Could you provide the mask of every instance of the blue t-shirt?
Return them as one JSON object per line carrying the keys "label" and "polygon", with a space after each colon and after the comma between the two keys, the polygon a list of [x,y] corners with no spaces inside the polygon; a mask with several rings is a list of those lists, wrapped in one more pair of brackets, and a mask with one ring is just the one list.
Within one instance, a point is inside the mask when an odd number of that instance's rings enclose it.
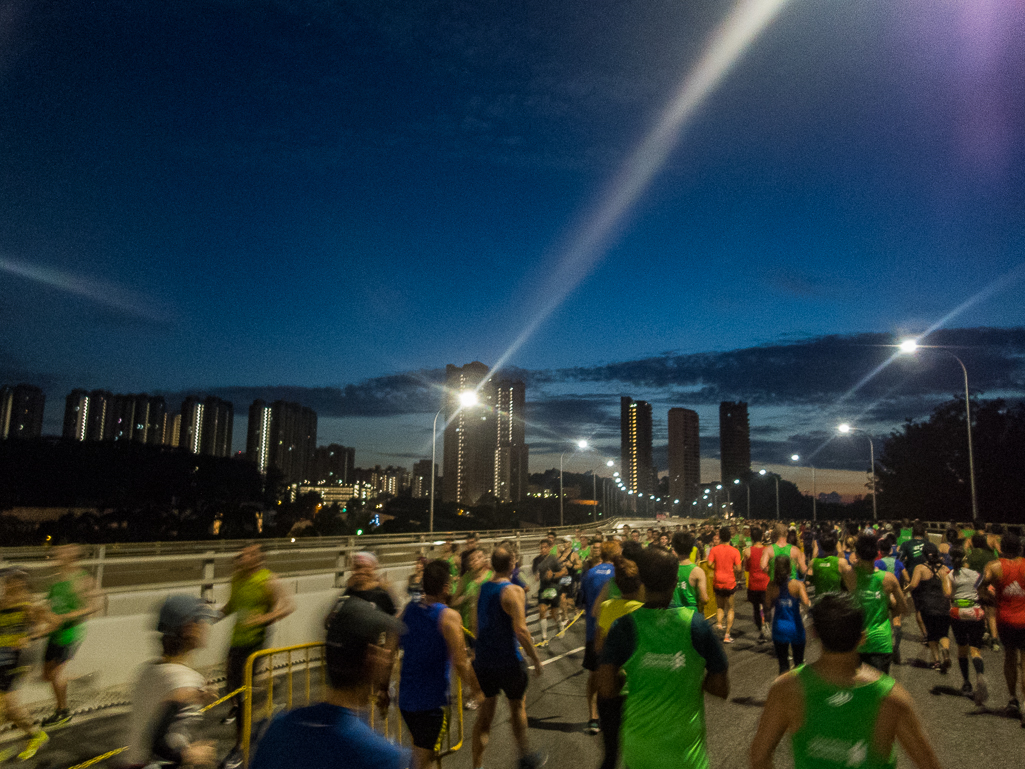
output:
{"label": "blue t-shirt", "polygon": [[449,677],[450,657],[447,644],[439,626],[440,617],[447,607],[442,603],[426,605],[422,603],[409,603],[403,613],[402,620],[406,627],[406,632],[400,636],[400,643],[404,651],[399,692],[399,708],[406,711],[426,711],[444,707],[449,699]]}
{"label": "blue t-shirt", "polygon": [[[903,585],[902,575],[905,570],[905,566],[902,561],[892,556],[887,556],[886,558],[882,558],[875,561],[874,566],[883,571],[889,571],[894,574],[900,584]],[[892,570],[891,568],[892,561]]]}
{"label": "blue t-shirt", "polygon": [[356,713],[343,707],[322,703],[288,712],[273,720],[266,734],[259,742],[251,765],[252,769],[363,769],[407,769],[410,759],[410,752],[391,743],[360,720]]}
{"label": "blue t-shirt", "polygon": [[588,570],[584,575],[581,582],[581,591],[584,599],[586,632],[585,637],[587,641],[593,641],[596,633],[596,619],[592,613],[594,605],[604,586],[614,577],[615,571],[614,565],[610,563],[601,563]]}

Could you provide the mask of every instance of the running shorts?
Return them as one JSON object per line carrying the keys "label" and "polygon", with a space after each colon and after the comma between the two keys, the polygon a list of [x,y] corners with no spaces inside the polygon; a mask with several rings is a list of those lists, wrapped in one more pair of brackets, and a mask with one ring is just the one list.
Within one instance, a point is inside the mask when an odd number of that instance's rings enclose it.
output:
{"label": "running shorts", "polygon": [[968,646],[976,648],[982,647],[985,624],[983,620],[973,620],[951,619],[951,627],[955,641],[958,646]]}
{"label": "running shorts", "polygon": [[727,588],[713,587],[714,593],[717,597],[726,598],[733,596],[737,589],[737,588],[736,586],[732,588]]}
{"label": "running shorts", "polygon": [[441,708],[431,710],[421,711],[412,711],[402,710],[401,714],[411,734],[412,742],[415,747],[434,751],[440,748],[440,739],[447,720],[445,710]]}
{"label": "running shorts", "polygon": [[1001,642],[1006,648],[1010,649],[1025,650],[1025,627],[1020,627],[997,623],[998,635]]}
{"label": "running shorts", "polygon": [[558,587],[553,585],[539,590],[538,597],[538,603],[550,606],[556,605],[559,601],[559,592]]}
{"label": "running shorts", "polygon": [[757,605],[765,605],[766,590],[761,590],[757,591],[748,589],[747,594],[747,600],[751,603]]}
{"label": "running shorts", "polygon": [[926,629],[926,640],[929,642],[937,642],[948,635],[951,622],[949,613],[937,614],[929,614],[923,613],[921,616]]}
{"label": "running shorts", "polygon": [[594,646],[594,641],[585,641],[585,651],[582,666],[584,669],[592,672],[598,670],[598,658]]}
{"label": "running shorts", "polygon": [[496,697],[501,690],[509,700],[518,700],[523,699],[527,688],[528,678],[526,663],[521,661],[518,665],[499,668],[480,667],[475,659],[473,667],[482,691],[486,698]]}
{"label": "running shorts", "polygon": [[44,658],[44,662],[52,662],[58,665],[62,665],[70,661],[74,656],[79,646],[79,642],[66,645],[57,644],[51,639],[49,639],[45,651]]}

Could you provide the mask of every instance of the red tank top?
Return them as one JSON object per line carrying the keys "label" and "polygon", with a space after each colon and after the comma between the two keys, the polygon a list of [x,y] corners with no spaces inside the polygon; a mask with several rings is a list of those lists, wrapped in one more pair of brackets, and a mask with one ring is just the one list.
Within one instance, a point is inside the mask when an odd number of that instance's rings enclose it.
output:
{"label": "red tank top", "polygon": [[1002,573],[1002,579],[996,590],[997,598],[997,617],[998,623],[1018,628],[1025,628],[1025,559],[1020,558],[1011,560],[1001,558],[1000,562]]}
{"label": "red tank top", "polygon": [[751,546],[747,566],[749,574],[749,580],[748,589],[754,591],[762,591],[766,590],[770,580],[769,574],[762,569],[760,564],[763,548],[762,546]]}

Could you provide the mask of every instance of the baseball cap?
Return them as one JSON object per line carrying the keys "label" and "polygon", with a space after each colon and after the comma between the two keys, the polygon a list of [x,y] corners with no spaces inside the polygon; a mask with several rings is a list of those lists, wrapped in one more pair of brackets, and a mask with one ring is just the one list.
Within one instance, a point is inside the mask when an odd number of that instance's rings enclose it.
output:
{"label": "baseball cap", "polygon": [[199,597],[186,594],[174,594],[167,597],[160,608],[157,627],[157,631],[165,634],[175,632],[192,622],[215,619],[216,613],[212,607]]}
{"label": "baseball cap", "polygon": [[328,666],[334,668],[345,667],[362,662],[367,645],[380,643],[382,635],[386,633],[402,634],[405,630],[404,624],[393,616],[379,609],[372,603],[356,596],[342,596],[335,605],[325,621],[326,635],[326,657]]}

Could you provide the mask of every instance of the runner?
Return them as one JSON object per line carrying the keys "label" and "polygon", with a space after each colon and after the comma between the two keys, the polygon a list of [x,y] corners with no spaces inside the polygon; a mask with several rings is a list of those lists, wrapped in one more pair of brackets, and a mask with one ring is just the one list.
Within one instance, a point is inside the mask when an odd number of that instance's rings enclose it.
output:
{"label": "runner", "polygon": [[951,587],[948,578],[948,571],[942,563],[938,549],[934,544],[928,543],[925,548],[926,563],[916,566],[910,584],[910,590],[917,609],[921,615],[927,631],[926,639],[933,660],[932,667],[945,675],[951,665],[949,649],[950,609]]}
{"label": "runner", "polygon": [[401,619],[407,630],[399,639],[404,652],[399,687],[399,708],[413,741],[412,769],[424,769],[433,763],[440,767],[440,762],[435,758],[440,749],[441,737],[447,726],[446,712],[451,688],[450,670],[455,669],[478,705],[483,696],[466,653],[460,614],[446,605],[451,593],[451,577],[447,561],[438,560],[428,563],[423,570],[423,595],[421,600],[407,604]]}
{"label": "runner", "polygon": [[388,688],[398,637],[404,628],[396,618],[355,596],[342,596],[326,621],[325,661],[327,678],[326,695],[322,703],[289,711],[275,718],[258,744],[250,769],[350,769],[354,767],[381,769],[406,769],[410,764],[409,753],[372,730],[361,718],[372,692]]}
{"label": "runner", "polygon": [[791,566],[789,557],[785,555],[775,557],[773,580],[768,586],[766,594],[766,603],[770,607],[772,635],[773,642],[781,675],[789,671],[789,651],[793,650],[794,667],[803,665],[806,637],[800,606],[808,607],[810,604],[804,583],[799,580],[790,578]]}
{"label": "runner", "polygon": [[[977,705],[982,706],[988,698],[988,686],[980,652],[984,630],[984,612],[978,600],[977,586],[982,578],[980,574],[964,565],[965,553],[960,544],[954,544],[949,552],[953,567],[950,577],[951,585],[951,626],[958,649],[958,661],[963,680],[962,693],[969,698],[973,697]],[[976,685],[973,690],[969,677],[969,657],[976,672]]]}
{"label": "runner", "polygon": [[854,567],[843,574],[842,581],[849,592],[853,593],[864,610],[865,626],[864,640],[858,648],[862,661],[888,674],[892,658],[893,643],[890,621],[891,600],[897,613],[904,614],[907,610],[907,604],[902,590],[894,575],[877,569],[874,564],[878,551],[878,539],[873,531],[867,529],[860,534],[855,543],[857,562]]}
{"label": "runner", "polygon": [[[897,552],[892,534],[888,534],[880,540],[879,549],[879,556],[875,562],[877,568],[894,574],[903,590],[907,590],[910,579],[910,575],[903,562],[893,553]],[[894,664],[903,664],[900,651],[902,640],[902,615],[893,611],[891,606],[891,622],[893,630],[893,652],[892,660]]]}
{"label": "runner", "polygon": [[473,635],[467,636],[467,644],[472,650],[475,646],[474,639],[477,634],[477,603],[481,585],[491,579],[493,573],[488,567],[488,560],[483,551],[477,548],[463,551],[462,558],[463,574],[459,581],[457,589],[451,600],[451,606],[459,610],[463,626]]}
{"label": "runner", "polygon": [[561,600],[558,589],[558,581],[561,576],[558,556],[550,554],[550,547],[547,539],[543,539],[539,544],[539,554],[533,561],[533,571],[538,580],[538,601],[539,619],[543,645],[548,642],[548,616],[550,611],[558,618],[561,605]]}
{"label": "runner", "polygon": [[814,589],[814,600],[818,600],[827,593],[840,591],[842,574],[847,571],[850,567],[846,560],[836,555],[837,539],[835,533],[831,531],[825,531],[820,536],[819,545],[820,552],[811,562],[808,569],[807,576]]}
{"label": "runner", "polygon": [[595,681],[598,664],[594,641],[597,627],[597,616],[600,606],[597,601],[607,583],[613,578],[615,571],[613,560],[622,553],[618,542],[608,542],[601,545],[601,563],[591,568],[584,577],[581,588],[585,614],[585,649],[583,661],[583,668],[588,671],[586,691],[589,719],[585,732],[594,736],[600,731],[596,695]]}
{"label": "runner", "polygon": [[520,769],[535,769],[546,761],[542,753],[529,751],[525,699],[528,677],[522,654],[527,653],[532,659],[536,676],[541,676],[543,668],[526,623],[524,591],[507,580],[512,568],[511,555],[501,547],[491,554],[495,574],[492,580],[482,585],[478,602],[478,629],[477,654],[473,666],[485,698],[479,709],[473,730],[472,759],[474,767],[481,767],[497,704],[498,692],[504,692],[509,702],[511,727],[518,751]]}
{"label": "runner", "polygon": [[755,526],[751,528],[752,545],[744,552],[743,559],[748,575],[747,597],[753,608],[754,621],[759,634],[758,639],[758,644],[764,644],[767,640],[764,624],[766,602],[766,591],[770,581],[770,575],[761,567],[763,550],[767,549],[762,545],[763,530],[759,527]]}
{"label": "runner", "polygon": [[598,673],[598,693],[604,699],[616,698],[621,692],[620,669],[625,672],[630,691],[624,707],[621,735],[624,764],[632,769],[694,769],[708,767],[705,730],[704,691],[726,700],[729,693],[728,663],[723,648],[703,617],[692,609],[668,607],[677,584],[678,560],[673,555],[657,548],[646,549],[637,565],[645,590],[646,604],[614,624],[605,640]]}
{"label": "runner", "polygon": [[394,597],[378,574],[379,561],[373,553],[364,551],[353,554],[352,559],[352,568],[344,595],[358,597],[371,603],[377,608],[393,616],[397,615],[398,611]]}
{"label": "runner", "polygon": [[[967,554],[967,564],[969,568],[983,575],[987,564],[999,560],[1000,553],[990,548],[986,537],[983,533],[977,532],[970,537],[970,550]],[[1000,651],[997,626],[996,607],[992,602],[984,606],[985,618],[988,634],[988,644],[993,651]]]}
{"label": "runner", "polygon": [[772,558],[781,555],[788,555],[791,560],[791,579],[796,579],[800,575],[806,574],[807,570],[805,559],[799,548],[788,542],[788,529],[781,523],[777,523],[773,529],[773,545],[762,552],[761,569],[771,575],[774,571],[771,565]]}
{"label": "runner", "polygon": [[[917,566],[925,563],[924,549],[927,541],[925,524],[917,520],[912,524],[912,538],[902,544],[899,550],[899,557],[903,562],[909,574],[913,574]],[[915,611],[916,620],[923,638],[927,636],[927,629],[917,605]]]}
{"label": "runner", "polygon": [[28,741],[24,749],[19,753],[15,747],[0,749],[0,762],[6,761],[16,753],[21,761],[31,759],[50,738],[42,729],[36,729],[28,714],[17,700],[15,689],[17,683],[29,668],[23,664],[22,654],[32,639],[40,637],[48,624],[55,621],[46,608],[33,602],[29,586],[27,572],[17,568],[8,568],[0,572],[0,720],[5,716],[26,734]]}
{"label": "runner", "polygon": [[[282,588],[276,576],[265,567],[262,548],[254,543],[243,548],[236,558],[229,599],[219,612],[223,618],[236,613],[236,621],[232,631],[226,666],[226,691],[231,692],[243,686],[245,665],[249,656],[264,647],[270,626],[292,613],[295,605]],[[235,723],[237,745],[230,758],[229,764],[241,763],[241,753],[237,746],[241,741],[243,724],[238,715],[244,701],[240,694],[234,700],[228,715],[222,720],[223,724]]]}
{"label": "runner", "polygon": [[[729,544],[731,534],[728,527],[722,527],[719,532],[720,544],[713,547],[709,554],[708,563],[714,569],[713,588],[716,598],[717,630],[725,630],[723,642],[727,644],[733,643],[731,632],[735,617],[734,600],[738,580],[742,575],[742,564],[739,551]],[[723,625],[724,615],[726,620],[725,629]]]}
{"label": "runner", "polygon": [[704,617],[704,608],[707,601],[707,580],[704,570],[698,566],[695,559],[697,554],[694,537],[691,533],[678,532],[673,535],[672,546],[677,556],[679,563],[677,581],[677,587],[674,592],[672,603],[674,607],[685,607],[694,609]]}
{"label": "runner", "polygon": [[[614,559],[615,574],[614,581],[622,597],[607,600],[601,603],[594,645],[596,653],[600,656],[604,645],[604,640],[615,621],[643,606],[641,598],[641,583],[636,562],[621,555]],[[622,710],[627,692],[625,686],[619,695],[608,700],[598,696],[597,704],[604,751],[603,761],[599,769],[616,769],[620,752],[620,734],[622,722]]]}
{"label": "runner", "polygon": [[212,700],[214,696],[207,688],[205,678],[191,666],[191,658],[194,652],[205,647],[209,624],[216,616],[212,608],[198,597],[181,594],[168,596],[160,608],[156,630],[161,633],[161,657],[144,665],[135,683],[129,720],[129,733],[126,769],[140,769],[158,764],[174,766],[212,766],[217,759],[212,741],[194,741],[190,734],[202,719],[199,708],[201,704]]}
{"label": "runner", "polygon": [[42,721],[43,728],[66,725],[71,719],[67,706],[67,690],[66,667],[77,651],[84,636],[84,619],[100,610],[100,596],[94,588],[92,579],[78,564],[81,554],[81,547],[71,544],[58,547],[55,554],[58,564],[58,574],[46,597],[50,610],[60,622],[58,629],[50,633],[44,656],[43,678],[52,686],[56,702],[55,712]]}
{"label": "runner", "polygon": [[822,597],[810,610],[813,630],[822,643],[822,654],[818,660],[779,677],[770,690],[757,730],[750,747],[750,769],[772,769],[774,751],[785,735],[790,733],[795,769],[827,769],[896,767],[895,741],[919,769],[940,769],[940,764],[916,713],[909,693],[891,678],[862,663],[857,648],[866,619],[864,610],[850,595],[832,593]]}
{"label": "runner", "polygon": [[562,617],[559,623],[559,632],[564,633],[576,601],[582,566],[582,562],[579,556],[572,548],[572,537],[565,536],[559,546],[559,563],[560,569],[566,572],[559,580],[560,609]]}
{"label": "runner", "polygon": [[1008,531],[1001,538],[1001,558],[986,565],[984,574],[978,589],[980,600],[985,603],[993,600],[988,590],[991,585],[995,588],[997,623],[999,638],[1004,647],[1004,675],[1010,697],[1007,707],[1008,714],[1020,718],[1025,727],[1025,714],[1016,693],[1019,674],[1025,691],[1025,560],[1021,555],[1021,542],[1017,534]]}

